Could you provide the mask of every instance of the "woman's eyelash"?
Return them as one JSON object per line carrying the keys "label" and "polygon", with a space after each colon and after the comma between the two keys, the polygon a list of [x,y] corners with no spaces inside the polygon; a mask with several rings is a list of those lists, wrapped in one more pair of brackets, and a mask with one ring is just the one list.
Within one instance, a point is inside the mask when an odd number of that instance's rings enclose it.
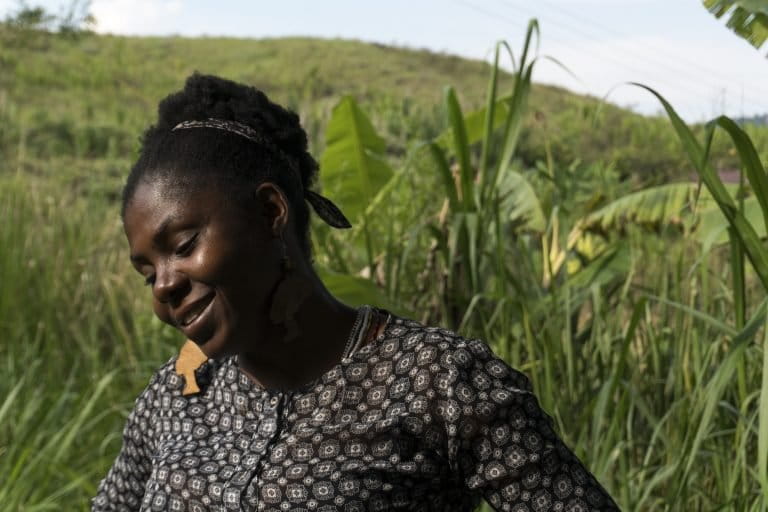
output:
{"label": "woman's eyelash", "polygon": [[190,238],[181,245],[176,251],[176,255],[184,255],[188,253],[192,248],[197,239],[198,234],[196,234]]}
{"label": "woman's eyelash", "polygon": [[[179,256],[184,256],[188,254],[194,246],[199,234],[198,232],[180,245],[174,253]],[[146,286],[150,286],[154,284],[155,279],[155,275],[150,275],[145,278],[144,283]]]}

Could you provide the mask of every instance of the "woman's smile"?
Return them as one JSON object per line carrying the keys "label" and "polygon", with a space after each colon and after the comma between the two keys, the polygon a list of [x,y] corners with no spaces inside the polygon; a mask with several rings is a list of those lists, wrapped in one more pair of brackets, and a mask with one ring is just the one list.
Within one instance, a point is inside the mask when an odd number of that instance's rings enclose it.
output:
{"label": "woman's smile", "polygon": [[174,314],[175,324],[190,339],[198,339],[206,328],[212,331],[213,316],[212,312],[215,298],[215,293],[212,292],[200,299],[192,302],[191,304],[181,307],[180,311]]}

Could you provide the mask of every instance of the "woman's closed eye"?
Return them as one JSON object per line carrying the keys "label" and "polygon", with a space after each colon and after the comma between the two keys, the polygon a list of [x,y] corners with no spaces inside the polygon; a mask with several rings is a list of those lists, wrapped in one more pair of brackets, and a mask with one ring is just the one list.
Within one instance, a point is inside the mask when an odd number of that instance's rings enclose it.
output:
{"label": "woman's closed eye", "polygon": [[186,256],[191,252],[195,245],[199,235],[199,233],[197,233],[186,240],[176,249],[175,254],[178,256]]}
{"label": "woman's closed eye", "polygon": [[[187,239],[178,246],[174,252],[175,255],[181,257],[186,257],[191,253],[195,246],[198,239],[199,233],[197,233]],[[144,280],[144,284],[148,286],[152,286],[155,281],[155,274],[151,274],[146,276]]]}

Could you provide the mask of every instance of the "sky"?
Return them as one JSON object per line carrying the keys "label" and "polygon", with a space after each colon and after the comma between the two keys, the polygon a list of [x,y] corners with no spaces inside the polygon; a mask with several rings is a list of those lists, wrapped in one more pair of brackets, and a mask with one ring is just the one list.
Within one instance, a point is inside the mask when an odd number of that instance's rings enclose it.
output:
{"label": "sky", "polygon": [[[758,51],[730,31],[703,8],[700,0],[390,0],[383,2],[352,0],[134,0],[91,0],[91,11],[97,19],[97,32],[136,35],[226,36],[256,38],[303,35],[330,38],[343,38],[428,49],[478,59],[490,60],[495,41],[506,40],[516,52],[521,48],[528,20],[537,17],[541,30],[539,55],[552,57],[569,70],[546,58],[538,61],[533,71],[534,80],[597,96],[644,114],[660,113],[660,104],[647,92],[626,82],[640,82],[656,89],[669,100],[687,121],[703,121],[723,113],[735,117],[768,114],[768,48]],[[29,5],[41,5],[56,13],[67,3],[61,0],[26,0]],[[16,0],[0,0],[0,18],[18,7]]]}

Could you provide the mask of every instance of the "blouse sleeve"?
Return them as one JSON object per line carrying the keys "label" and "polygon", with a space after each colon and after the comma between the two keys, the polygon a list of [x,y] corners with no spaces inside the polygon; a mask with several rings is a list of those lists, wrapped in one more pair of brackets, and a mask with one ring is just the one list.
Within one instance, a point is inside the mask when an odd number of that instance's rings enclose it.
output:
{"label": "blouse sleeve", "polygon": [[149,385],[137,398],[123,430],[123,443],[116,459],[98,486],[97,495],[91,500],[92,512],[121,511],[119,512],[140,511],[147,481],[151,471],[154,448],[152,424],[152,413],[158,378],[156,373]]}
{"label": "blouse sleeve", "polygon": [[448,437],[449,463],[468,492],[479,493],[496,511],[612,511],[619,510],[612,498],[555,433],[552,420],[540,407],[528,379],[494,354],[482,340],[469,340],[453,353],[453,398],[444,402],[440,412],[445,420]]}

